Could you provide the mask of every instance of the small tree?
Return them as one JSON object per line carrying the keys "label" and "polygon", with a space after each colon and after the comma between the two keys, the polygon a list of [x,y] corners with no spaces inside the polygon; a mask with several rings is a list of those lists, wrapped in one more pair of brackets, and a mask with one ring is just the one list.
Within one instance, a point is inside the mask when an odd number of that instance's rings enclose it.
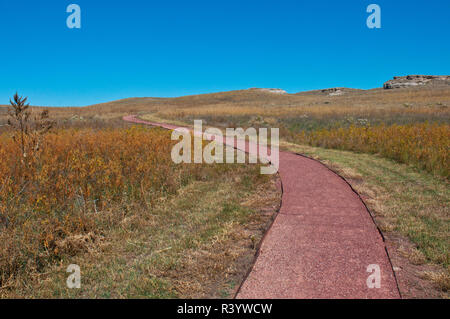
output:
{"label": "small tree", "polygon": [[8,125],[12,127],[15,131],[13,138],[16,143],[18,143],[22,153],[22,157],[25,158],[31,153],[39,151],[43,135],[49,131],[55,123],[49,119],[49,114],[48,110],[44,110],[32,119],[31,118],[31,112],[27,103],[27,97],[23,98],[16,93],[10,102],[11,106],[8,113],[9,114]]}

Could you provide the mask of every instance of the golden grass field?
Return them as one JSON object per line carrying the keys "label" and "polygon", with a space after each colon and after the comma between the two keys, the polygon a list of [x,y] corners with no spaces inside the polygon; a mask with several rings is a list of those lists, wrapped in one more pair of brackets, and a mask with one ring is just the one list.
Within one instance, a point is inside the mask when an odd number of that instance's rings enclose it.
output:
{"label": "golden grass field", "polygon": [[293,135],[291,139],[301,144],[305,144],[333,149],[339,149],[372,154],[378,154],[383,157],[392,159],[401,163],[412,164],[419,168],[447,178],[450,177],[450,157],[449,153],[450,145],[450,130],[448,124],[427,123],[420,123],[401,125],[394,124],[389,126],[384,125],[370,126],[366,125],[360,126],[352,125],[346,128],[322,129],[307,132],[303,131]]}
{"label": "golden grass field", "polygon": [[[63,266],[75,263],[93,272],[85,275],[83,289],[76,293],[78,297],[157,297],[231,296],[250,265],[257,243],[262,236],[276,210],[279,194],[273,179],[260,175],[257,166],[239,165],[232,167],[220,165],[176,165],[171,161],[170,152],[173,145],[168,131],[138,127],[98,129],[90,128],[55,129],[45,137],[41,150],[22,159],[21,151],[7,133],[0,135],[0,215],[2,219],[0,226],[0,295],[7,297],[69,297],[71,292],[65,286],[65,280],[54,275],[64,273]],[[117,281],[118,288],[103,286],[110,276],[104,277],[99,271],[113,272],[114,276],[123,275]],[[224,196],[223,192],[230,188],[241,191],[232,196]],[[147,263],[149,268],[142,272],[143,263]],[[122,261],[133,266],[123,268]],[[264,215],[259,211],[270,207]],[[260,200],[261,194],[265,194],[266,200]],[[183,267],[191,271],[182,271]]]}
{"label": "golden grass field", "polygon": [[[258,220],[257,212],[279,203],[279,193],[272,187],[275,179],[261,180],[252,166],[219,167],[174,167],[168,159],[170,144],[167,131],[131,128],[120,119],[123,115],[136,114],[144,118],[191,126],[194,119],[203,119],[205,126],[226,127],[279,127],[283,148],[317,158],[342,174],[363,197],[387,239],[390,255],[400,270],[396,271],[404,297],[447,297],[450,286],[449,158],[450,140],[450,87],[422,87],[396,90],[345,90],[342,96],[332,96],[320,91],[291,94],[276,94],[255,89],[173,98],[133,98],[84,107],[50,108],[50,115],[58,123],[46,140],[47,145],[37,161],[24,168],[17,164],[17,152],[9,138],[5,110],[0,107],[1,162],[0,211],[14,226],[1,231],[1,261],[0,296],[37,296],[30,287],[42,287],[40,296],[73,296],[57,282],[65,276],[61,261],[73,259],[91,269],[89,280],[92,294],[85,292],[80,296],[122,297],[137,296],[164,297],[222,296],[228,296],[241,272],[229,270],[244,266],[253,248],[240,252],[236,243],[257,243],[273,214]],[[195,221],[190,231],[206,221],[198,219],[199,210],[211,213],[211,229],[193,233],[189,240],[185,238],[187,220],[176,223],[186,210]],[[201,200],[206,197],[213,201],[220,197],[223,189],[243,188],[243,197],[230,198],[234,205],[222,200],[215,206]],[[97,283],[113,270],[121,274],[117,285],[112,281]],[[157,241],[148,239],[156,230],[146,231],[141,224],[162,228]],[[261,192],[269,194],[263,205],[245,206],[260,198]],[[199,287],[209,270],[200,267],[205,263],[217,271]],[[229,252],[234,258],[227,258],[214,251],[218,248],[231,247]],[[224,282],[219,279],[221,272],[232,273],[233,280]],[[106,266],[96,271],[91,264],[96,257]],[[189,261],[178,259],[187,249],[192,257]],[[139,205],[136,215],[124,213]],[[203,236],[214,239],[214,245],[208,245]],[[188,203],[188,199],[199,202],[200,208]],[[112,253],[111,242],[117,245],[116,253]],[[208,252],[210,265],[201,253]],[[160,260],[150,252],[159,250]],[[249,177],[241,180],[236,177],[244,173]],[[180,266],[190,271],[176,273]],[[83,238],[81,246],[71,243]],[[218,267],[218,259],[228,267]],[[130,246],[139,253],[130,253]],[[159,214],[168,214],[166,220]],[[35,106],[34,113],[42,109]],[[127,276],[134,278],[129,284]]]}

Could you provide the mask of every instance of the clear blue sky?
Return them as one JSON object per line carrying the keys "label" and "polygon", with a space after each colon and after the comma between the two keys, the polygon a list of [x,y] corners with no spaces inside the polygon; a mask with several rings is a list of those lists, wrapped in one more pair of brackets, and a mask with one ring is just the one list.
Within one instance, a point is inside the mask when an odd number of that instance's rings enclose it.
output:
{"label": "clear blue sky", "polygon": [[[204,1],[102,0],[0,0],[0,104],[5,104],[15,91],[28,96],[33,105],[86,105],[128,97],[159,96],[173,96],[258,87],[282,88],[291,93],[306,90],[340,86],[363,88],[379,87],[394,75],[419,74],[450,74],[450,0],[304,0],[286,1],[208,0]],[[82,29],[69,30],[66,25],[66,7],[72,3],[80,5],[82,12]],[[368,29],[366,8],[369,3],[380,4],[382,11],[382,29]]]}

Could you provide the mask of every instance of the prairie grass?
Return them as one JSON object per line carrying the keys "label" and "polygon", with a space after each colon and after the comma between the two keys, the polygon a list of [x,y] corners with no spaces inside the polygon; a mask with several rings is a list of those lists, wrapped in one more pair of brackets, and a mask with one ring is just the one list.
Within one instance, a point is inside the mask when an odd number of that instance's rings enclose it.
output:
{"label": "prairie grass", "polygon": [[186,168],[174,176],[175,168],[167,158],[170,153],[170,145],[167,141],[167,134],[133,128],[121,131],[61,130],[47,135],[41,153],[36,156],[30,156],[23,162],[16,160],[21,157],[20,148],[5,134],[0,137],[0,156],[2,160],[0,164],[0,213],[8,225],[4,225],[0,235],[1,258],[0,267],[0,284],[3,285],[20,271],[39,270],[49,261],[60,258],[61,255],[75,253],[76,248],[64,241],[72,236],[83,236],[96,231],[95,212],[107,210],[113,202],[134,201],[150,206],[153,199],[165,192],[174,192],[180,183],[191,174]]}
{"label": "prairie grass", "polygon": [[346,150],[374,154],[378,154],[382,156],[402,163],[411,164],[419,168],[448,178],[450,175],[450,157],[449,153],[450,145],[450,126],[447,124],[437,124],[422,123],[418,124],[399,125],[395,124],[390,126],[381,125],[377,126],[358,126],[352,125],[348,128],[322,129],[307,132],[303,131],[300,133],[292,135],[291,139],[297,143],[334,149]]}
{"label": "prairie grass", "polygon": [[[20,161],[21,151],[7,133],[0,135],[0,239],[0,296],[37,296],[36,287],[43,284],[38,278],[57,278],[48,272],[58,265],[67,265],[79,256],[84,256],[79,262],[88,268],[85,261],[90,260],[93,264],[92,255],[115,242],[117,246],[110,249],[99,269],[106,272],[105,265],[125,257],[116,253],[124,252],[123,240],[150,242],[141,253],[150,254],[170,244],[176,253],[172,258],[178,258],[189,248],[195,253],[201,239],[205,240],[204,251],[209,239],[219,235],[227,224],[248,221],[258,210],[241,208],[240,202],[254,191],[244,185],[240,186],[239,178],[246,178],[248,184],[256,187],[268,180],[260,175],[258,166],[235,165],[231,168],[224,165],[175,165],[170,157],[173,144],[168,131],[138,127],[113,129],[57,129],[47,135],[39,152]],[[184,220],[182,208],[171,212],[166,202],[184,189],[186,193],[192,183],[206,183],[212,189],[222,181],[229,187],[244,190],[241,194],[233,197],[231,208],[223,210],[224,200],[218,200],[218,205],[189,215],[197,221]],[[156,297],[172,296],[173,286],[161,291],[150,285],[139,290],[133,290],[132,296],[145,295]],[[65,281],[54,282],[49,289],[40,291],[41,296],[68,296],[69,292],[65,287]],[[159,260],[148,260],[160,275],[152,284],[165,282],[163,269],[166,265],[154,266]],[[96,281],[97,297],[107,293],[102,287],[106,279],[97,274]],[[197,200],[191,203],[183,202],[186,209],[195,204]],[[260,222],[265,225],[272,216],[268,216]],[[262,230],[254,230],[249,232],[257,236]],[[228,267],[233,266],[233,260],[226,260]],[[251,249],[241,251],[252,254]],[[110,253],[116,257],[107,259]],[[134,237],[129,235],[136,231]]]}
{"label": "prairie grass", "polygon": [[407,108],[400,106],[388,108],[384,107],[350,106],[345,106],[323,105],[317,107],[307,106],[270,106],[263,107],[259,106],[232,106],[225,104],[218,104],[213,106],[194,107],[184,108],[176,108],[158,111],[158,114],[163,117],[172,118],[189,118],[187,119],[206,117],[206,118],[215,116],[220,117],[251,116],[273,117],[280,118],[289,118],[301,116],[306,117],[318,117],[333,118],[341,116],[355,116],[373,118],[381,118],[388,114],[392,116],[403,115],[433,115],[437,117],[435,113],[448,113],[448,111],[437,106],[429,106],[418,108]]}

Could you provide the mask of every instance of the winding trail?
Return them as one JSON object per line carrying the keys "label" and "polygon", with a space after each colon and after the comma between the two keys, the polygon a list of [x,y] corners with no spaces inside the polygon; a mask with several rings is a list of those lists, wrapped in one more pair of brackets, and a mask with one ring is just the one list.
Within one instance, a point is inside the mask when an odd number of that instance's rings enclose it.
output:
{"label": "winding trail", "polygon": [[[254,266],[238,292],[236,298],[327,298],[400,298],[399,292],[393,270],[382,237],[363,202],[346,181],[319,162],[290,152],[280,152],[280,163],[279,172],[283,187],[282,205],[280,211],[263,240]],[[368,265],[379,265],[380,273],[380,288],[368,288],[367,280],[371,273],[367,272]],[[148,122],[131,115],[123,118],[127,122],[157,126],[172,130],[179,127],[169,124]],[[250,151],[247,144],[245,151]]]}

